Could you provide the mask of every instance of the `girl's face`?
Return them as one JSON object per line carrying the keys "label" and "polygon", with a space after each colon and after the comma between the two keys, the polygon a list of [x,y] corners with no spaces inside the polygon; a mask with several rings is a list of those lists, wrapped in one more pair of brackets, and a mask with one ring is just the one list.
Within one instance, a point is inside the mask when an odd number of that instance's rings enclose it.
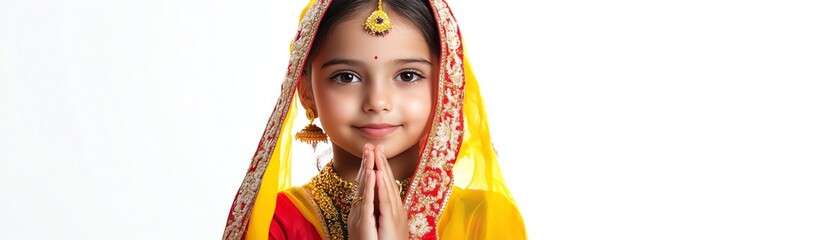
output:
{"label": "girl's face", "polygon": [[374,37],[363,29],[364,14],[359,14],[337,23],[326,36],[326,40],[312,59],[310,81],[315,108],[325,131],[329,136],[334,144],[356,156],[361,156],[362,148],[365,143],[383,144],[388,159],[418,144],[428,128],[433,104],[432,99],[438,76],[438,63],[420,32],[410,21],[404,20],[394,14],[390,17],[393,23],[392,31],[384,37]]}

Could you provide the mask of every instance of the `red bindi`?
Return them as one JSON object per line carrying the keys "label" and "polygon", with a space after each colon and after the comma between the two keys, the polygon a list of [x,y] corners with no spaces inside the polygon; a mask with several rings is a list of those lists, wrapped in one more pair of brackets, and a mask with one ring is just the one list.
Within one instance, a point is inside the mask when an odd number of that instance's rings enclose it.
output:
{"label": "red bindi", "polygon": [[378,59],[378,56],[374,56],[374,59]]}

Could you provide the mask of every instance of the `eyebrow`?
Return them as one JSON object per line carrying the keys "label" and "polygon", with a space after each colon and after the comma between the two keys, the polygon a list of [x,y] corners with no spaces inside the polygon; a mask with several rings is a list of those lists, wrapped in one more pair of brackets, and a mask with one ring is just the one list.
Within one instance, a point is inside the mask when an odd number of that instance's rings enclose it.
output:
{"label": "eyebrow", "polygon": [[392,61],[398,64],[416,63],[420,63],[432,66],[432,64],[429,60],[418,58],[408,58],[404,59],[396,59]]}
{"label": "eyebrow", "polygon": [[[337,58],[329,61],[323,64],[320,68],[325,68],[329,66],[342,64],[356,66],[365,65],[361,61],[349,59]],[[433,64],[428,60],[420,58],[405,58],[401,59],[397,59],[390,61],[397,64],[419,63],[428,65],[433,67]]]}
{"label": "eyebrow", "polygon": [[340,64],[351,65],[355,66],[362,65],[361,61],[347,59],[335,58],[337,59],[333,59],[325,63],[321,66],[321,68],[325,68],[332,65],[338,65]]}

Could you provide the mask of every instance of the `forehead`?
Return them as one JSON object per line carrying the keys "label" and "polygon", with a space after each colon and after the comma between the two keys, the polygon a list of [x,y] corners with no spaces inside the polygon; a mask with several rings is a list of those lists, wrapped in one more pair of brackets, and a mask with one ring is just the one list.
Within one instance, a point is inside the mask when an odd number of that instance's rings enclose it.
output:
{"label": "forehead", "polygon": [[335,24],[327,35],[320,52],[315,57],[315,61],[324,61],[324,58],[332,58],[337,57],[364,60],[374,60],[374,56],[379,60],[406,58],[424,58],[431,61],[432,53],[419,29],[411,22],[401,16],[394,14],[389,15],[393,25],[390,33],[382,37],[374,36],[365,31],[363,24],[368,14],[364,12],[351,16]]}

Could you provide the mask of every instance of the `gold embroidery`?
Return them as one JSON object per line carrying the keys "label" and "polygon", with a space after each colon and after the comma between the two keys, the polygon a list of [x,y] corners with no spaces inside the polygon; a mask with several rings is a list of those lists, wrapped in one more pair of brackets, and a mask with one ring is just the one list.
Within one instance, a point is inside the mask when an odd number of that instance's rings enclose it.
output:
{"label": "gold embroidery", "polygon": [[416,214],[410,219],[409,220],[409,232],[427,232],[431,230],[431,228],[428,224],[426,218],[424,214]]}
{"label": "gold embroidery", "polygon": [[431,0],[432,11],[436,18],[441,39],[441,55],[438,96],[432,127],[429,133],[427,144],[424,148],[415,178],[419,181],[413,182],[407,195],[410,239],[416,239],[437,238],[436,225],[451,192],[453,181],[451,172],[457,156],[457,152],[460,146],[463,133],[463,126],[462,111],[465,81],[461,40],[456,22],[444,0]]}

